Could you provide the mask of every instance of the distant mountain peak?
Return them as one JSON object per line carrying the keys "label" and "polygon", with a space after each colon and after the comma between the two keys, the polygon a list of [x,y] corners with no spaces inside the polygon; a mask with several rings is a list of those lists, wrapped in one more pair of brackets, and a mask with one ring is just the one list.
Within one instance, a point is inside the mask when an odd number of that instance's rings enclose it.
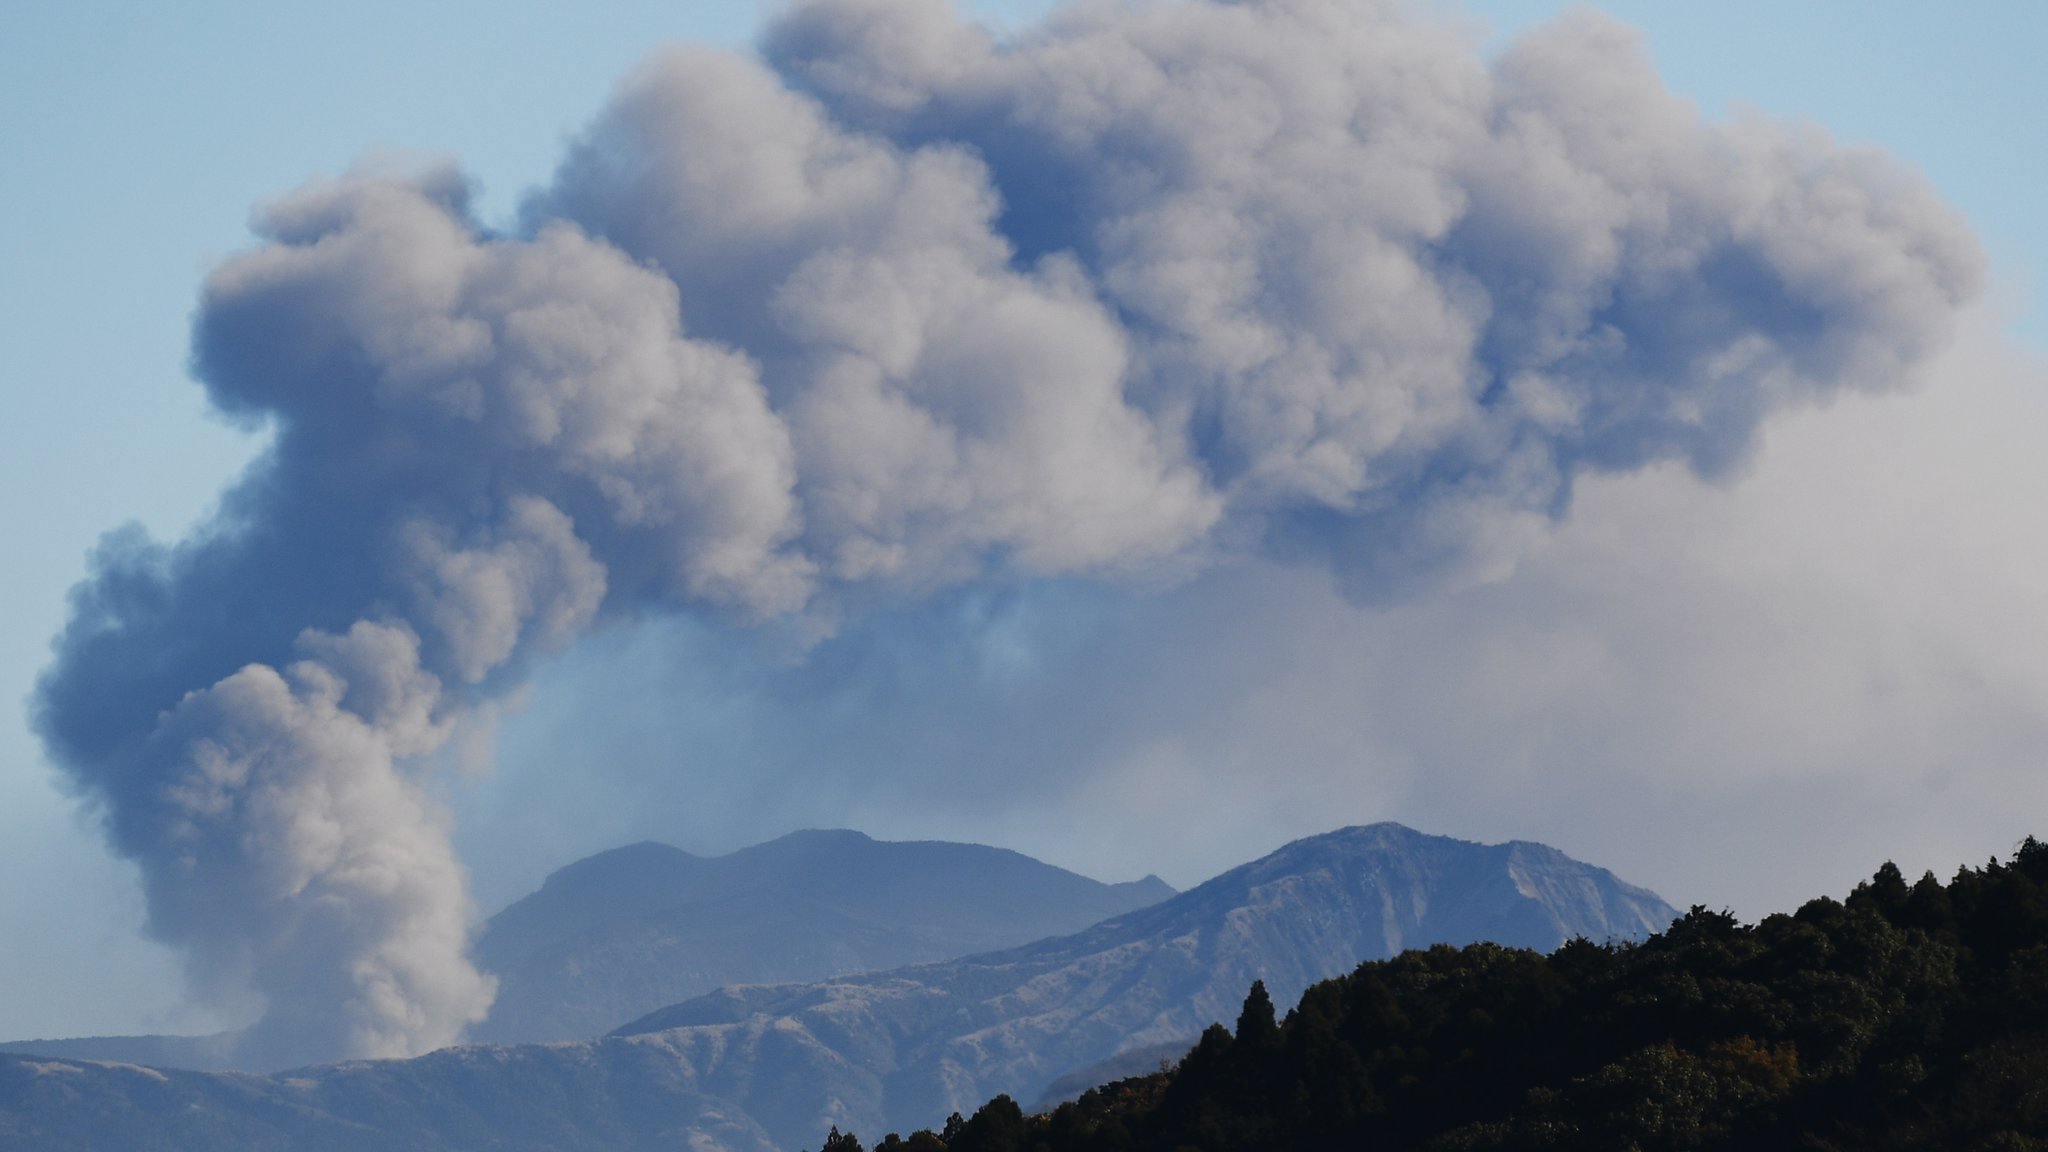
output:
{"label": "distant mountain peak", "polygon": [[757,849],[777,845],[818,844],[830,845],[837,844],[866,844],[883,843],[860,831],[846,828],[812,828],[794,830],[762,844],[753,846]]}
{"label": "distant mountain peak", "polygon": [[[1652,894],[1538,844],[1475,844],[1383,822],[1307,837],[1157,904],[1116,915],[1081,931],[995,952],[806,983],[734,985],[663,1008],[603,1038],[547,1044],[456,1047],[408,1061],[354,1062],[263,1078],[171,1073],[171,1085],[133,1085],[90,1065],[59,1083],[0,1055],[0,1079],[48,1091],[52,1112],[98,1124],[111,1105],[130,1109],[131,1131],[153,1138],[159,1127],[181,1124],[203,1136],[166,1148],[218,1150],[224,1124],[259,1135],[244,1147],[489,1147],[526,1152],[691,1146],[769,1152],[808,1146],[828,1124],[867,1132],[932,1126],[1001,1092],[1025,1100],[1086,1087],[1091,1077],[1147,1070],[1213,1023],[1233,1020],[1252,981],[1263,981],[1276,1007],[1292,1006],[1306,986],[1406,947],[1487,939],[1548,949],[1574,936],[1632,936],[1663,928],[1674,911]],[[896,898],[929,893],[917,885],[966,878],[998,890],[1032,875],[1086,893],[1119,891],[1000,850],[961,845],[873,843],[858,853],[755,851],[685,861],[676,876],[730,895],[687,906],[691,942],[720,914],[768,909],[755,867],[775,860],[815,863],[776,874],[843,881],[845,891]],[[782,919],[784,949],[860,923],[805,888],[807,904]],[[646,944],[648,922],[627,918],[624,931],[604,930],[608,948]],[[567,887],[547,899],[575,911],[620,889],[617,883],[566,903]],[[854,844],[825,835],[797,845]],[[653,851],[643,858],[674,865],[678,858]],[[78,1096],[73,1080],[99,1094]]]}
{"label": "distant mountain peak", "polygon": [[1162,881],[1110,886],[1006,849],[941,841],[882,841],[850,828],[802,829],[724,855],[701,857],[652,841],[605,851],[559,869],[535,892],[492,917],[474,952],[501,979],[499,1001],[474,1037],[497,1042],[574,1039],[599,1033],[661,1006],[700,995],[724,984],[814,980],[861,971],[943,960],[1071,931],[1174,895]]}
{"label": "distant mountain peak", "polygon": [[1555,850],[1526,842],[1487,845],[1382,822],[1301,838],[1167,900],[1102,922],[1081,932],[986,955],[810,984],[728,989],[661,1010],[616,1031],[614,1037],[718,1055],[703,1075],[820,1086],[797,1101],[763,1099],[749,1113],[783,1144],[815,1134],[824,1100],[874,1116],[866,1128],[909,1130],[999,1093],[1032,1100],[1077,1068],[1117,1067],[1120,1054],[1138,1053],[1146,1060],[1235,1015],[1247,986],[1263,980],[1277,1006],[1291,1006],[1307,985],[1410,947],[1484,940],[1547,951],[1576,936],[1606,939],[1638,938],[1663,928],[1676,913],[1663,900]]}

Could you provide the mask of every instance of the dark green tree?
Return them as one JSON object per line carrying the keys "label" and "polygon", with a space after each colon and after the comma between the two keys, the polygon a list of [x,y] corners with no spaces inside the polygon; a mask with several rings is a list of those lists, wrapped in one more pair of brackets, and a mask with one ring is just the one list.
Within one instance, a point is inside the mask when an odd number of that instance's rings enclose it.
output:
{"label": "dark green tree", "polygon": [[852,1132],[841,1133],[835,1124],[831,1129],[819,1152],[865,1152],[863,1145]]}
{"label": "dark green tree", "polygon": [[961,1126],[955,1135],[946,1140],[950,1152],[1023,1152],[1026,1138],[1025,1118],[1019,1105],[1009,1095],[999,1095],[986,1104]]}
{"label": "dark green tree", "polygon": [[1175,1068],[1099,1087],[1046,1115],[1026,1117],[1008,1096],[899,1146],[934,1152],[1245,1152],[1356,1147],[1460,1152],[1542,1150],[1761,1152],[1825,1149],[1913,1152],[2048,1149],[2048,846],[2029,838],[2007,862],[1963,869],[1945,886],[1929,874],[1911,885],[1889,864],[1840,901],[1822,898],[1754,925],[1696,906],[1663,933],[1633,947],[1572,941],[1548,956],[1489,944],[1411,951],[1309,989],[1282,1021],[1262,982],[1250,988],[1233,1032],[1213,1025]]}

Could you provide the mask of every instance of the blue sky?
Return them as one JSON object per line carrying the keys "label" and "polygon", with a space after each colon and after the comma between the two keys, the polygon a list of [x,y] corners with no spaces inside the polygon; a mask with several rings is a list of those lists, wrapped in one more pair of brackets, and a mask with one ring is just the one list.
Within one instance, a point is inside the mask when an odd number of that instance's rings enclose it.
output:
{"label": "blue sky", "polygon": [[[0,317],[0,497],[11,548],[0,578],[0,697],[24,701],[64,615],[64,590],[84,573],[83,556],[101,532],[132,519],[169,538],[191,526],[260,441],[209,416],[185,372],[187,327],[199,280],[216,260],[246,243],[249,207],[373,151],[452,153],[484,185],[486,218],[507,219],[521,191],[546,179],[566,138],[593,114],[618,78],[658,42],[675,37],[744,45],[760,18],[749,0],[593,4],[369,3],[315,7],[202,1],[178,6],[16,0],[0,17]],[[1744,106],[1817,123],[1843,140],[1881,147],[1919,166],[1976,227],[1990,255],[2012,342],[2037,351],[2048,345],[2042,286],[2048,235],[2036,206],[2048,167],[2037,115],[2048,103],[2048,78],[2034,58],[2048,30],[2048,9],[2016,2],[1945,8],[1920,3],[1610,3],[1603,8],[1642,28],[1666,83],[1717,116]],[[0,940],[0,1037],[186,1027],[205,1022],[180,1010],[168,955],[139,941],[140,901],[127,868],[110,859],[55,785],[18,713],[0,719]],[[1555,3],[1470,3],[1464,9],[1505,36],[1557,10]],[[975,9],[996,21],[1021,26],[1050,4],[984,2]],[[959,834],[1031,842],[1032,829],[992,819]],[[483,809],[516,804],[523,776],[515,764]],[[1072,866],[1120,867],[1113,854],[1075,851]],[[528,877],[510,872],[479,890],[496,893]]]}

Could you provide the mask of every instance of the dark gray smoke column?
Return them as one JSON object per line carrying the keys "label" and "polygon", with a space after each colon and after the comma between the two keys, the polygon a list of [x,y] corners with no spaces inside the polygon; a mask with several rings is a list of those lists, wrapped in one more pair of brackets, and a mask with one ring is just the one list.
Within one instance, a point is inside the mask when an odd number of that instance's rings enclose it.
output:
{"label": "dark gray smoke column", "polygon": [[492,983],[465,959],[465,876],[418,776],[462,729],[482,726],[528,665],[599,618],[681,610],[827,631],[845,612],[991,576],[1159,576],[1258,549],[1327,563],[1352,596],[1378,599],[1425,582],[1497,577],[1568,508],[1573,476],[1679,458],[1708,476],[1735,466],[1771,413],[1846,389],[1887,389],[1941,341],[1980,274],[1968,233],[1919,181],[1883,159],[1767,122],[1709,125],[1662,89],[1627,33],[1591,15],[1566,19],[1485,65],[1457,34],[1352,0],[1085,5],[1005,45],[960,22],[943,0],[845,0],[802,7],[769,34],[766,61],[674,48],[632,77],[531,205],[521,235],[490,236],[470,220],[459,175],[358,176],[305,188],[259,215],[262,243],[209,278],[196,329],[196,366],[220,409],[276,428],[275,448],[234,487],[206,531],[170,547],[121,531],[103,542],[38,698],[45,743],[148,879],[152,930],[186,950],[203,993],[260,992],[270,1007],[251,1059],[412,1052],[454,1040],[489,1008]]}

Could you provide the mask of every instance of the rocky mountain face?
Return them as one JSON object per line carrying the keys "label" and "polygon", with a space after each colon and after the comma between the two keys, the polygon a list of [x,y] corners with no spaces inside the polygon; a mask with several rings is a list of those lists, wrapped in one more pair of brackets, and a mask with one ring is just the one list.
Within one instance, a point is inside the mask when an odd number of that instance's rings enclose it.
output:
{"label": "rocky mountain face", "polygon": [[[454,1048],[414,1060],[333,1065],[272,1077],[169,1073],[81,1061],[0,1058],[0,1145],[65,1148],[449,1150],[486,1146],[507,1151],[665,1148],[792,1149],[815,1144],[829,1124],[871,1133],[935,1125],[999,1092],[1035,1101],[1074,1071],[1113,1064],[1118,1054],[1168,1052],[1212,1022],[1232,1019],[1250,981],[1263,978],[1279,1004],[1290,1004],[1308,984],[1404,948],[1485,939],[1548,950],[1572,937],[1633,938],[1661,929],[1676,913],[1653,894],[1538,844],[1476,845],[1383,824],[1303,840],[1155,906],[1116,916],[1080,933],[965,959],[804,984],[731,987],[657,1011],[603,1038],[572,1043]],[[99,1140],[111,1131],[148,1136],[154,1143]]]}
{"label": "rocky mountain face", "polygon": [[244,1067],[237,1032],[223,1032],[207,1035],[137,1035],[25,1040],[0,1043],[0,1053],[131,1064],[154,1068],[202,1071],[233,1071]]}
{"label": "rocky mountain face", "polygon": [[1070,932],[1175,895],[1157,876],[1125,884],[1104,884],[1014,852],[977,845],[940,842],[879,842],[856,831],[804,831],[720,857],[704,858],[651,841],[601,853],[553,872],[539,890],[492,917],[475,948],[480,965],[500,978],[499,999],[473,1039],[501,1043],[574,1039],[597,1035],[659,1007],[703,994],[728,984],[801,982],[958,957]]}
{"label": "rocky mountain face", "polygon": [[135,1065],[0,1054],[0,1148],[40,1152],[470,1152],[484,1148],[518,1152],[606,1152],[690,1149],[775,1152],[776,1146],[755,1122],[700,1087],[691,1064],[663,1046],[617,1043],[453,1048],[405,1061],[351,1062],[273,1076],[160,1069]]}
{"label": "rocky mountain face", "polygon": [[1129,1050],[1190,1042],[1210,1022],[1233,1020],[1250,983],[1263,979],[1278,1005],[1291,1005],[1308,985],[1407,948],[1485,940],[1547,951],[1572,938],[1634,939],[1662,929],[1677,913],[1655,895],[1538,844],[1477,845],[1382,823],[1298,841],[1163,903],[1101,923],[1083,932],[1000,953],[807,985],[730,988],[656,1012],[617,1031],[620,1037],[664,1036],[717,1051],[716,1068],[807,1068],[808,1099],[749,1093],[739,1101],[778,1141],[793,1147],[829,1122],[869,1133],[937,1124],[952,1110],[968,1111],[999,1092],[1034,1101],[1059,1077]]}
{"label": "rocky mountain face", "polygon": [[[1158,877],[1109,885],[1004,849],[950,842],[882,842],[847,829],[798,832],[720,857],[700,857],[665,844],[645,842],[592,855],[553,872],[539,889],[490,918],[474,949],[480,965],[501,980],[491,1016],[471,1034],[479,1042],[511,1043],[588,1038],[661,1007],[731,984],[799,982],[958,957],[1067,933],[1175,895]],[[267,1070],[228,1033],[211,1036],[121,1036],[0,1043],[0,1052],[199,1070]]]}

